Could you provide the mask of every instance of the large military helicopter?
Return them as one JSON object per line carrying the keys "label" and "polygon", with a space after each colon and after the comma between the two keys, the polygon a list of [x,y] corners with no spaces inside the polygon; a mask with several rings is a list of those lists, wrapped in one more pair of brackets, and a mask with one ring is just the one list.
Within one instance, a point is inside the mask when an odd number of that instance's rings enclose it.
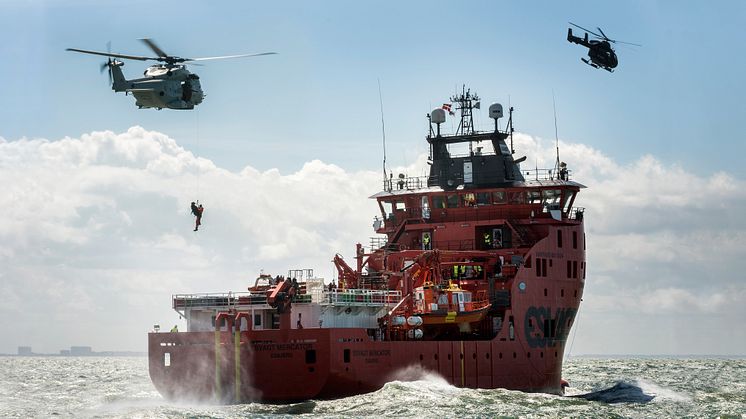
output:
{"label": "large military helicopter", "polygon": [[[588,54],[590,61],[584,58],[581,58],[582,61],[595,68],[602,68],[610,72],[618,65],[618,59],[616,54],[611,46],[611,43],[618,43],[638,46],[642,45],[632,43],[614,40],[607,37],[600,27],[596,29],[601,33],[600,35],[594,32],[569,22],[573,26],[586,31],[584,38],[573,36],[572,32],[572,28],[568,28],[568,42],[575,43],[584,46],[588,48]],[[592,34],[598,39],[589,40],[588,32]]]}
{"label": "large military helicopter", "polygon": [[[186,110],[192,109],[203,101],[205,95],[200,84],[199,76],[187,70],[184,64],[211,60],[247,57],[276,54],[272,52],[197,58],[185,58],[167,55],[152,39],[141,39],[158,57],[152,57],[128,55],[71,48],[66,50],[109,57],[108,61],[102,64],[101,71],[108,67],[110,81],[115,92],[132,93],[135,98],[138,108],[155,108],[159,110],[164,108]],[[121,69],[124,63],[113,58],[117,58],[144,61],[150,60],[162,62],[147,68],[144,73],[144,78],[126,80]]]}

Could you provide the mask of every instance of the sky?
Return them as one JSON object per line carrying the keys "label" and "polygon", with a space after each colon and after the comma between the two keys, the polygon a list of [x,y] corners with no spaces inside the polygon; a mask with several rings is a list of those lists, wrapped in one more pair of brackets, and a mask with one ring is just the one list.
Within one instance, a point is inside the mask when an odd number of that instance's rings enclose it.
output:
{"label": "sky", "polygon": [[[5,218],[0,230],[0,353],[15,353],[17,346],[28,345],[38,352],[55,352],[73,345],[88,345],[97,350],[146,350],[146,333],[155,325],[181,322],[171,308],[171,293],[243,291],[261,270],[278,275],[290,269],[311,268],[328,280],[334,272],[330,261],[336,252],[351,259],[356,242],[368,243],[376,205],[368,197],[381,190],[382,140],[380,89],[384,113],[388,169],[417,176],[426,173],[426,114],[466,84],[486,102],[515,106],[516,149],[529,166],[552,167],[555,140],[554,99],[561,156],[585,188],[575,203],[586,208],[588,274],[584,298],[568,349],[573,354],[744,354],[746,331],[738,322],[746,316],[746,221],[746,170],[741,159],[746,149],[742,119],[746,112],[746,55],[739,54],[746,40],[746,2],[724,1],[711,4],[689,1],[576,2],[571,5],[554,2],[429,1],[325,2],[130,2],[1,0],[0,9],[0,77],[0,180]],[[65,48],[97,49],[137,55],[151,53],[139,40],[152,37],[168,54],[195,57],[274,51],[277,55],[214,62],[190,69],[199,74],[207,97],[194,111],[137,110],[133,98],[112,92],[98,68],[104,58],[69,52]],[[643,47],[617,46],[620,64],[613,74],[581,63],[587,50],[566,40],[569,21]],[[203,229],[194,234],[188,204],[197,198],[206,205]],[[128,60],[122,70],[130,78],[141,75],[147,64]],[[480,113],[475,122],[486,130],[491,121]]]}

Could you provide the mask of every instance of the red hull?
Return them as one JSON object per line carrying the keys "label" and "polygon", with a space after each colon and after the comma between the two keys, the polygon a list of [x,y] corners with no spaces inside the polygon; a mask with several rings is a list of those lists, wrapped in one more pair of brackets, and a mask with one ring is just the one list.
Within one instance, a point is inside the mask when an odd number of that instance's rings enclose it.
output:
{"label": "red hull", "polygon": [[[234,341],[227,332],[222,332],[221,365],[219,370],[220,390],[216,387],[214,333],[150,333],[150,375],[158,391],[169,399],[203,400],[225,402],[270,401],[281,402],[342,397],[378,390],[388,381],[414,379],[420,370],[437,373],[454,386],[474,388],[497,388],[560,393],[563,345],[545,349],[524,350],[525,343],[517,340],[416,342],[408,341],[371,342],[363,331],[346,329],[306,329],[302,330],[241,332],[239,371],[239,394],[235,394],[236,378]],[[278,343],[253,345],[248,343],[252,339],[271,340]],[[166,368],[163,361],[165,353],[169,353],[171,365]],[[307,359],[307,351],[314,351],[316,360]],[[168,342],[175,346],[160,346]]]}
{"label": "red hull", "polygon": [[[507,324],[492,341],[372,341],[364,329],[340,328],[314,328],[240,331],[239,356],[237,361],[234,334],[219,331],[219,368],[215,367],[215,332],[149,333],[149,365],[151,380],[165,398],[231,403],[254,401],[285,402],[343,397],[378,390],[388,381],[417,379],[417,371],[437,373],[454,386],[473,388],[499,388],[560,394],[562,361],[566,341],[582,296],[584,281],[550,274],[564,264],[555,263],[547,277],[536,277],[533,269],[521,269],[514,282],[511,316],[514,320],[513,341]],[[542,322],[549,318],[557,319],[556,332],[549,337],[542,329]],[[544,240],[531,251],[539,254],[558,250]],[[580,245],[578,250],[564,250],[564,257],[584,260],[584,251]],[[167,353],[171,366],[163,365]],[[517,288],[525,282],[525,290]],[[576,226],[577,231],[582,232],[582,226]]]}

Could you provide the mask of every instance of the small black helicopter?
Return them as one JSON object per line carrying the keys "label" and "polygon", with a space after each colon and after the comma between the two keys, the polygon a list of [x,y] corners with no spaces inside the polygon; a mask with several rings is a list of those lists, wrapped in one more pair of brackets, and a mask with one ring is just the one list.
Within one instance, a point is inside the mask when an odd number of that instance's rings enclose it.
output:
{"label": "small black helicopter", "polygon": [[[618,59],[616,54],[611,46],[611,43],[618,43],[638,46],[642,45],[632,43],[614,40],[607,37],[600,27],[597,28],[601,35],[570,22],[569,24],[585,31],[586,31],[584,38],[573,36],[572,28],[568,28],[568,42],[575,43],[589,48],[588,54],[590,61],[584,58],[581,58],[582,61],[595,68],[602,68],[610,72],[618,65]],[[592,34],[598,39],[589,40],[588,32]]]}
{"label": "small black helicopter", "polygon": [[[101,71],[108,67],[110,81],[115,92],[131,93],[135,97],[138,108],[154,108],[159,110],[164,108],[186,110],[192,109],[203,101],[205,95],[201,87],[199,76],[187,70],[184,63],[221,59],[247,57],[276,54],[275,52],[196,58],[185,58],[168,55],[150,39],[141,39],[158,57],[151,57],[128,55],[70,48],[66,50],[109,57],[108,61],[102,64]],[[126,80],[120,67],[125,63],[112,58],[132,59],[142,61],[150,60],[162,62],[146,69],[142,78]]]}

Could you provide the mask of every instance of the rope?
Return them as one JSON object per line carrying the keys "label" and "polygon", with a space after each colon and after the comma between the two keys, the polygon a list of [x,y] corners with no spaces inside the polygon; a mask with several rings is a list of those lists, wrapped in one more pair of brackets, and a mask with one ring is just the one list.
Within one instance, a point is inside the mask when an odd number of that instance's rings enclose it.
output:
{"label": "rope", "polygon": [[575,325],[574,323],[575,328],[573,334],[570,347],[568,351],[567,351],[565,355],[565,359],[569,358],[572,351],[572,347],[573,347],[576,334],[579,327],[579,309],[576,314],[575,321]]}
{"label": "rope", "polygon": [[[199,111],[198,106],[195,112],[196,116],[196,154],[195,159],[198,160],[200,153],[200,134]],[[200,183],[201,171],[198,165],[197,170],[198,170],[197,175],[196,183],[197,197],[201,196],[200,195]]]}

